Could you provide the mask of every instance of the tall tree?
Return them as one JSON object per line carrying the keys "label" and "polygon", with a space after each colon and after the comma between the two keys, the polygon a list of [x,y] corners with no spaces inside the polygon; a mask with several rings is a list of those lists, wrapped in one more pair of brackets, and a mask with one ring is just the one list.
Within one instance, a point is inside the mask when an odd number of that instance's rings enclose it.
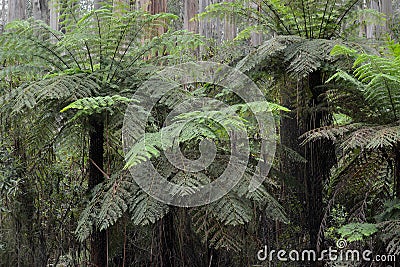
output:
{"label": "tall tree", "polygon": [[20,19],[25,19],[26,17],[26,0],[9,0],[8,3],[8,20],[9,22]]}
{"label": "tall tree", "polygon": [[32,0],[32,6],[33,18],[35,19],[44,21],[47,24],[51,23],[50,22],[50,16],[49,1],[47,0]]}
{"label": "tall tree", "polygon": [[377,39],[384,38],[386,34],[390,33],[392,24],[393,8],[392,0],[374,0],[366,1],[368,0],[363,0],[361,8],[364,9],[371,9],[382,14],[384,18],[379,18],[379,16],[375,16],[375,18],[371,18],[371,13],[361,14],[360,32],[359,33],[360,36],[364,36],[369,39]]}

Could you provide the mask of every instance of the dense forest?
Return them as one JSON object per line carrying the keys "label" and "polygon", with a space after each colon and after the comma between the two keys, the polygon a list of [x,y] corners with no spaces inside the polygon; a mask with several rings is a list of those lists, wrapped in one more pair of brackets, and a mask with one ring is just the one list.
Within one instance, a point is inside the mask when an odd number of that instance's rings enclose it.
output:
{"label": "dense forest", "polygon": [[48,0],[0,0],[0,266],[98,266],[234,267],[251,266],[397,266],[400,256],[400,2],[395,0]]}

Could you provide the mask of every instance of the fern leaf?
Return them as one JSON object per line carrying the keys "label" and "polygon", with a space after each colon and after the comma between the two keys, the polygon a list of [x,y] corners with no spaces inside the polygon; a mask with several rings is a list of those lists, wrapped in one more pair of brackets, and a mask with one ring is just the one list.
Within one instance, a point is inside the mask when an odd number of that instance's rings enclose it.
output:
{"label": "fern leaf", "polygon": [[132,222],[136,225],[147,225],[155,222],[163,217],[169,210],[168,206],[156,200],[150,196],[142,190],[138,190],[131,198],[129,204],[129,210],[131,217]]}

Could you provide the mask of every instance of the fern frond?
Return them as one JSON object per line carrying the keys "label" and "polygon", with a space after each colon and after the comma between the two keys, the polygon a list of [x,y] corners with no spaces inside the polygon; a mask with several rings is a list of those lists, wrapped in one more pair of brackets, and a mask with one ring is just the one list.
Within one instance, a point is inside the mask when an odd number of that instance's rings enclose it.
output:
{"label": "fern frond", "polygon": [[85,74],[77,74],[73,75],[64,75],[42,80],[28,84],[24,84],[17,88],[7,95],[4,98],[7,105],[12,114],[17,114],[33,108],[39,104],[48,103],[52,101],[67,100],[75,100],[90,96],[95,93],[100,89],[98,84]]}
{"label": "fern frond", "polygon": [[296,43],[288,47],[285,51],[285,55],[284,62],[288,65],[287,70],[292,75],[295,77],[305,77],[316,70],[321,68],[325,64],[332,61],[332,59],[329,53],[335,45],[334,41],[319,39],[317,40],[312,40],[301,42]]}
{"label": "fern frond", "polygon": [[243,72],[246,72],[253,69],[257,67],[266,65],[265,62],[271,62],[275,58],[283,57],[285,49],[291,44],[303,41],[303,39],[297,36],[278,36],[267,41],[256,50],[256,51],[251,53],[241,60],[236,66],[236,68]]}
{"label": "fern frond", "polygon": [[224,248],[229,250],[238,251],[242,250],[243,243],[243,239],[236,234],[237,230],[237,227],[231,226],[227,226],[217,220],[209,215],[209,211],[204,207],[202,208],[196,208],[191,210],[190,212],[192,219],[195,232],[201,236],[202,242],[217,249]]}
{"label": "fern frond", "polygon": [[360,123],[354,123],[348,125],[338,126],[332,125],[334,126],[325,126],[315,129],[312,130],[302,135],[300,138],[303,139],[302,144],[303,145],[309,142],[315,141],[321,139],[326,139],[334,141],[337,141],[338,138],[343,138],[346,134],[356,130],[364,126],[364,124]]}
{"label": "fern frond", "polygon": [[160,219],[169,211],[169,207],[167,205],[156,200],[151,196],[142,190],[138,190],[130,199],[129,204],[129,213],[131,214],[131,218],[132,222],[136,225],[147,225],[155,222]]}
{"label": "fern frond", "polygon": [[92,115],[96,113],[100,114],[106,111],[113,113],[113,106],[121,104],[125,104],[135,101],[129,98],[123,97],[119,95],[113,95],[109,96],[101,97],[103,96],[82,98],[75,101],[63,108],[60,112],[62,113],[72,109],[78,110],[74,116],[71,120],[74,120],[82,116],[84,117]]}
{"label": "fern frond", "polygon": [[219,221],[227,225],[231,225],[235,226],[247,223],[252,219],[252,215],[251,202],[248,200],[240,198],[234,194],[229,193],[223,197],[219,200],[213,203],[209,204],[210,215],[214,217]]}
{"label": "fern frond", "polygon": [[246,172],[241,180],[235,187],[233,190],[241,200],[243,197],[252,201],[257,205],[267,211],[266,213],[268,217],[274,220],[278,220],[288,224],[289,221],[283,207],[268,191],[268,189],[263,185],[267,183],[274,187],[278,187],[278,185],[267,177],[264,182],[264,184],[262,184],[255,190],[250,190],[250,185],[253,178],[252,174]]}
{"label": "fern frond", "polygon": [[99,184],[95,189],[93,197],[82,212],[75,232],[77,235],[79,240],[82,241],[89,237],[93,230],[94,225],[99,229],[106,229],[110,226],[116,223],[116,222],[128,209],[128,207],[133,196],[139,189],[136,184],[131,182],[128,175],[113,175],[103,184]]}

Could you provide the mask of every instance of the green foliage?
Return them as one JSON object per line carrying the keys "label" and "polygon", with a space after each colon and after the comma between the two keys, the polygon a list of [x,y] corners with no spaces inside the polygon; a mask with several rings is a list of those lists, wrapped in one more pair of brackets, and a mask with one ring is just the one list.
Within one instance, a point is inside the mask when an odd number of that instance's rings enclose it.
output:
{"label": "green foliage", "polygon": [[[129,133],[136,139],[135,143],[126,155],[126,163],[125,168],[129,168],[154,157],[158,157],[162,151],[176,145],[194,140],[204,139],[217,140],[223,140],[227,141],[229,138],[227,132],[240,129],[246,129],[249,131],[256,126],[246,120],[249,112],[258,113],[276,111],[287,111],[287,109],[279,105],[263,101],[241,104],[235,104],[217,111],[213,110],[208,110],[207,107],[200,111],[182,113],[177,115],[172,119],[173,123],[154,132],[145,133],[141,136],[137,136],[134,129]],[[162,102],[172,108],[182,101],[196,97],[196,93],[186,92],[182,92],[178,89],[176,93],[169,94]]]}
{"label": "green foliage", "polygon": [[[400,101],[399,97],[400,93],[400,73],[399,56],[394,52],[400,44],[390,44],[390,48],[385,55],[371,55],[363,53],[358,54],[352,49],[341,46],[337,46],[332,50],[332,54],[337,56],[342,55],[354,57],[353,71],[353,75],[341,70],[331,77],[327,82],[335,81],[354,89],[354,92],[360,96],[366,105],[359,108],[364,112],[360,113],[361,117],[356,117],[352,114],[344,114],[352,117],[353,123],[341,126],[324,127],[305,134],[305,142],[322,138],[327,138],[335,141],[339,138],[342,147],[346,153],[357,148],[372,150],[387,148],[393,148],[400,140],[398,121],[398,114],[400,107]],[[332,101],[343,101],[339,96]],[[332,92],[332,94],[342,94],[339,88],[338,92]]]}
{"label": "green foliage", "polygon": [[74,102],[63,108],[60,112],[65,112],[71,109],[75,109],[78,110],[75,115],[71,120],[77,119],[82,116],[85,117],[92,115],[96,113],[100,114],[106,111],[110,112],[112,115],[114,106],[120,104],[126,104],[132,102],[133,100],[126,97],[123,97],[119,95],[114,95],[110,96],[101,97],[103,96],[96,97],[82,98]]}
{"label": "green foliage", "polygon": [[343,204],[351,205],[348,221],[366,222],[383,209],[382,213],[376,216],[377,224],[363,223],[351,223],[338,229],[338,233],[349,241],[358,241],[375,234],[384,241],[388,252],[393,253],[399,253],[396,248],[399,238],[395,231],[398,231],[398,200],[392,200],[394,187],[393,181],[397,179],[392,164],[395,160],[396,147],[400,141],[399,136],[398,112],[399,106],[398,94],[399,84],[398,44],[389,41],[381,50],[381,54],[372,54],[364,52],[359,52],[355,49],[343,46],[335,46],[330,55],[351,61],[351,72],[340,69],[327,82],[335,82],[334,89],[329,92],[329,97],[332,107],[346,117],[346,123],[316,129],[304,135],[306,142],[314,141],[322,138],[331,140],[337,143],[341,156],[337,165],[332,171],[330,182],[327,186],[331,201],[338,200],[342,196],[346,195],[346,201],[340,200]]}
{"label": "green foliage", "polygon": [[133,223],[136,225],[147,225],[156,221],[164,216],[168,211],[168,206],[157,201],[142,190],[132,181],[128,173],[110,176],[103,184],[99,184],[93,193],[94,195],[86,206],[81,215],[77,226],[76,233],[80,241],[83,241],[89,237],[93,230],[94,226],[101,230],[106,229],[117,222],[125,212],[129,212]]}
{"label": "green foliage", "polygon": [[383,212],[375,217],[377,222],[377,226],[381,231],[378,236],[385,242],[387,252],[392,255],[400,255],[400,247],[399,249],[400,241],[400,201],[398,198],[385,202]]}
{"label": "green foliage", "polygon": [[366,237],[368,237],[374,234],[378,231],[378,229],[375,224],[363,223],[352,223],[344,226],[339,229],[338,228],[338,233],[344,238],[350,242],[359,241],[363,240]]}
{"label": "green foliage", "polygon": [[378,117],[386,122],[389,121],[397,120],[400,107],[399,91],[400,85],[400,64],[400,55],[397,51],[400,46],[399,44],[389,43],[386,54],[382,55],[373,55],[364,53],[356,54],[354,50],[342,47],[336,47],[332,52],[333,55],[349,55],[355,58],[353,66],[353,70],[354,78],[345,72],[340,71],[331,78],[337,81],[341,80],[349,83],[357,88],[371,107],[375,112],[374,116]]}
{"label": "green foliage", "polygon": [[277,74],[284,72],[288,73],[294,77],[299,79],[307,76],[317,70],[329,70],[329,65],[333,63],[333,59],[329,53],[337,42],[335,41],[321,39],[309,40],[296,36],[278,36],[267,41],[256,50],[245,57],[237,64],[237,68],[243,72],[252,70],[256,70],[261,66],[267,71]]}
{"label": "green foliage", "polygon": [[400,218],[400,200],[398,199],[395,199],[385,202],[384,207],[384,211],[380,214],[375,217],[376,221],[379,222],[383,222],[391,220],[399,220]]}
{"label": "green foliage", "polygon": [[[129,93],[135,81],[141,80],[150,66],[141,59],[147,57],[154,61],[159,57],[153,55],[160,55],[169,54],[165,61],[174,60],[174,57],[179,57],[176,47],[177,43],[182,45],[188,42],[188,48],[193,49],[201,42],[201,38],[184,32],[173,33],[169,32],[158,37],[158,28],[164,25],[176,17],[170,14],[163,14],[151,15],[140,10],[120,13],[116,14],[107,6],[101,9],[90,11],[81,17],[67,18],[73,19],[65,33],[52,30],[49,26],[39,21],[18,21],[10,23],[7,27],[7,31],[1,36],[0,41],[3,48],[0,54],[2,60],[6,60],[9,64],[2,70],[1,77],[7,79],[11,71],[25,81],[2,99],[14,113],[34,107],[38,104],[58,102],[70,103],[82,98],[105,96],[111,91],[121,95]],[[155,36],[151,40],[143,38],[149,35]]]}
{"label": "green foliage", "polygon": [[[200,36],[182,31],[159,34],[160,27],[168,28],[169,24],[176,16],[169,14],[161,14],[151,15],[141,10],[114,12],[112,6],[104,6],[100,9],[87,12],[75,12],[79,6],[70,1],[67,6],[71,9],[71,13],[65,12],[63,16],[62,31],[55,31],[43,22],[31,20],[11,22],[0,38],[0,59],[6,63],[0,72],[0,79],[9,82],[9,87],[1,97],[1,113],[3,118],[17,123],[11,127],[21,131],[20,123],[30,129],[24,139],[25,154],[20,156],[29,158],[29,173],[42,173],[43,164],[47,163],[51,166],[53,162],[53,151],[63,151],[69,146],[80,159],[67,155],[69,160],[65,168],[70,168],[71,175],[83,182],[88,162],[86,152],[88,143],[85,134],[90,130],[87,124],[70,123],[76,118],[87,117],[101,113],[104,119],[106,137],[104,158],[108,161],[107,168],[104,172],[115,173],[92,192],[93,196],[82,213],[75,233],[80,241],[84,241],[94,229],[107,229],[125,214],[130,213],[134,224],[141,225],[153,223],[160,218],[168,211],[168,207],[154,200],[128,179],[119,175],[122,168],[121,134],[120,130],[122,123],[121,112],[114,112],[122,106],[133,101],[129,98],[150,73],[158,69],[154,63],[170,64],[185,59],[179,54],[196,48],[203,40]],[[68,209],[65,214],[74,213],[70,218],[76,218],[79,214],[75,208],[63,207]],[[37,177],[29,177],[28,181],[36,181]],[[81,189],[80,194],[72,193],[78,197],[83,198]],[[75,202],[75,207],[80,208],[80,202]],[[49,173],[43,177],[52,177]],[[75,221],[70,227],[76,226]],[[73,167],[68,166],[73,161]]]}
{"label": "green foliage", "polygon": [[[334,2],[330,1],[291,1],[287,0],[281,1],[270,0],[257,2],[251,2],[240,0],[216,3],[208,6],[204,12],[198,15],[197,19],[204,19],[212,17],[224,18],[226,16],[237,19],[239,18],[244,23],[243,32],[238,34],[241,37],[249,36],[249,31],[276,33],[279,35],[295,35],[307,38],[316,39],[330,39],[341,30],[340,26],[342,26],[347,16],[355,10],[358,0],[343,0]],[[260,24],[263,28],[259,28]]]}
{"label": "green foliage", "polygon": [[387,252],[391,255],[396,255],[396,256],[400,255],[400,220],[390,220],[392,221],[387,221],[379,225],[380,230],[381,229],[382,233],[380,233],[380,236],[385,243],[387,244],[386,249]]}
{"label": "green foliage", "polygon": [[330,212],[329,219],[329,226],[324,232],[326,238],[332,240],[338,240],[340,237],[337,230],[343,226],[345,225],[348,214],[345,210],[345,207],[338,204],[332,208]]}

